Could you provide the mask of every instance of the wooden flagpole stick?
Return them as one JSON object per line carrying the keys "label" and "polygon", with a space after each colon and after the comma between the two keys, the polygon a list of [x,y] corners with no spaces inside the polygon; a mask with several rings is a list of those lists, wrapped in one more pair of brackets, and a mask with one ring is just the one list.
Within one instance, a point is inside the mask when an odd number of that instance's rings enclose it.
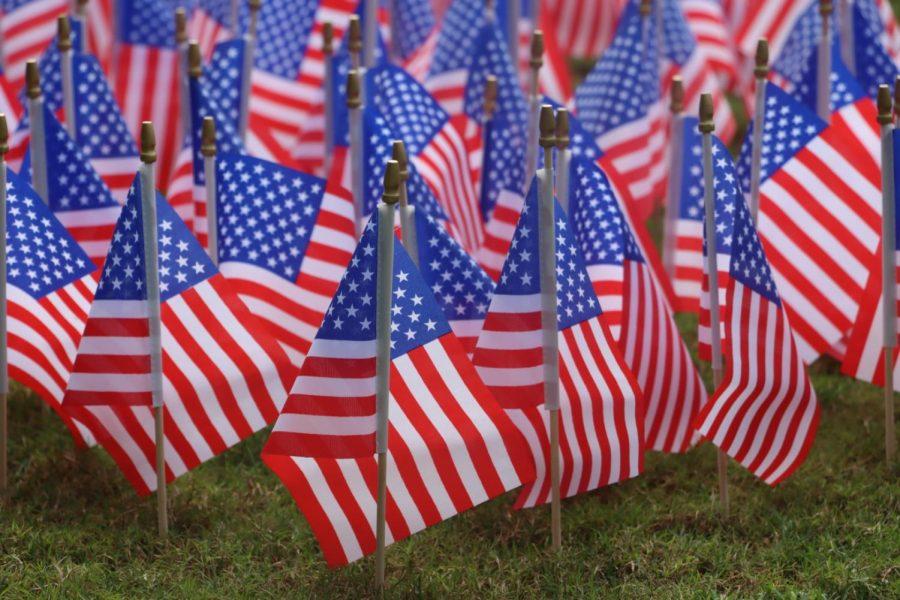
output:
{"label": "wooden flagpole stick", "polygon": [[680,210],[680,195],[682,180],[684,133],[684,89],[681,75],[677,75],[672,78],[670,96],[670,107],[671,119],[670,123],[669,172],[666,201],[665,224],[663,232],[662,255],[664,270],[671,280],[674,276],[675,260],[676,226]]}
{"label": "wooden flagpole stick", "polygon": [[362,54],[363,46],[362,33],[360,21],[358,15],[352,15],[349,20],[347,32],[347,46],[350,59],[351,69],[358,70],[362,68]]}
{"label": "wooden flagpole stick", "polygon": [[364,7],[364,17],[363,62],[363,66],[368,69],[373,67],[375,62],[376,38],[376,34],[378,25],[377,18],[377,8],[378,0],[362,0],[365,2]]}
{"label": "wooden flagpole stick", "polygon": [[822,29],[818,48],[817,73],[817,93],[816,112],[820,118],[830,124],[830,101],[831,83],[830,78],[832,69],[831,60],[831,51],[832,37],[830,24],[833,8],[831,0],[819,0],[819,8],[822,24]]}
{"label": "wooden flagpole stick", "polygon": [[218,248],[217,237],[218,231],[217,208],[216,158],[216,134],[215,121],[212,116],[205,116],[202,123],[201,140],[201,146],[200,150],[203,157],[207,216],[207,251],[214,265],[218,266]]}
{"label": "wooden flagpole stick", "polygon": [[189,66],[189,47],[187,29],[187,19],[185,9],[179,6],[175,12],[176,41],[179,55],[179,93],[181,122],[184,135],[191,135],[190,117]]}
{"label": "wooden flagpole stick", "polygon": [[75,116],[75,109],[72,64],[73,57],[71,37],[71,24],[67,15],[60,15],[57,20],[57,46],[60,57],[60,69],[65,121],[65,127],[70,136],[74,139],[76,133]]}
{"label": "wooden flagpole stick", "polygon": [[[713,104],[711,95],[706,93],[701,96],[699,115],[700,121],[698,129],[702,135],[702,151],[704,186],[705,227],[707,252],[706,263],[709,286],[709,297],[711,364],[713,375],[714,388],[718,389],[721,383],[723,363],[722,357],[718,275],[718,268],[715,217],[715,202],[712,148],[712,134],[715,128],[713,117]],[[720,508],[725,517],[729,514],[729,499],[727,474],[728,456],[720,448],[717,453],[717,462]]]}
{"label": "wooden flagpole stick", "polygon": [[855,54],[855,35],[853,21],[853,10],[851,0],[839,0],[839,6],[838,8],[840,17],[839,21],[840,27],[841,58],[844,63],[852,74],[856,75]]}
{"label": "wooden flagpole stick", "polygon": [[570,138],[570,130],[569,115],[567,109],[561,108],[557,110],[555,126],[555,140],[557,151],[557,158],[556,183],[557,197],[564,211],[568,211],[569,203],[569,173],[571,157],[571,151],[569,150]]}
{"label": "wooden flagpole stick", "polygon": [[484,89],[481,139],[482,155],[482,165],[479,195],[480,202],[484,203],[486,190],[486,181],[484,165],[487,164],[488,159],[487,152],[489,133],[497,104],[498,92],[498,83],[497,78],[493,75],[487,75]]}
{"label": "wooden flagpole stick", "polygon": [[9,135],[5,114],[0,113],[0,495],[5,494],[8,486],[8,427],[7,406],[9,389],[8,372],[7,339],[7,286],[6,253],[7,224],[6,219],[7,186],[6,155],[9,149],[8,144]]}
{"label": "wooden flagpole stick", "polygon": [[31,124],[30,141],[32,180],[32,185],[44,202],[48,202],[47,174],[46,170],[44,108],[44,102],[41,89],[39,70],[36,61],[31,60],[26,63],[26,90],[29,118]]}
{"label": "wooden flagpole stick", "polygon": [[74,17],[79,22],[81,29],[81,34],[78,41],[80,52],[87,52],[88,44],[87,45],[88,31],[88,4],[89,0],[77,0],[75,6]]}
{"label": "wooden flagpole stick", "polygon": [[399,209],[403,245],[417,267],[419,266],[419,261],[415,215],[415,206],[409,204],[407,183],[409,176],[409,163],[404,143],[400,140],[393,141],[392,155],[393,160],[397,161],[400,170]]}
{"label": "wooden flagpole stick", "polygon": [[400,33],[400,29],[398,17],[398,13],[397,0],[388,0],[387,4],[389,21],[388,25],[390,34],[390,44],[388,44],[388,56],[391,62],[397,64],[401,63],[401,57],[397,41],[397,37]]}
{"label": "wooden flagpole stick", "polygon": [[894,426],[894,355],[897,344],[896,275],[895,187],[894,174],[893,121],[893,109],[891,91],[888,85],[881,85],[878,90],[877,103],[881,137],[882,187],[882,268],[883,277],[882,297],[884,348],[883,357],[885,378],[884,387],[885,441],[885,455],[888,468],[892,468],[896,452],[896,440]]}
{"label": "wooden flagpole stick", "polygon": [[151,122],[144,121],[141,130],[141,159],[140,180],[142,201],[141,205],[144,242],[144,261],[148,314],[151,376],[155,437],[156,457],[158,530],[161,537],[166,537],[168,533],[168,519],[165,462],[164,410],[161,337],[161,307],[158,262],[158,240],[155,180],[156,145],[155,132]]}
{"label": "wooden flagpole stick", "polygon": [[543,169],[537,173],[540,186],[539,211],[539,232],[543,365],[545,408],[549,414],[549,428],[550,446],[549,453],[551,488],[551,546],[555,551],[561,548],[559,426],[559,388],[557,291],[555,206],[553,192],[553,150],[555,143],[555,119],[553,109],[550,105],[543,105],[540,115],[540,144],[544,151]]}
{"label": "wooden flagpole stick", "polygon": [[515,72],[519,73],[519,32],[520,10],[520,3],[515,0],[507,0],[507,21],[506,25],[508,42],[511,61]]}
{"label": "wooden flagpole stick", "polygon": [[388,450],[388,415],[390,391],[391,337],[391,314],[393,289],[394,235],[394,208],[400,198],[401,181],[399,164],[391,159],[387,164],[384,179],[384,191],[378,209],[377,255],[376,316],[376,448],[378,467],[376,524],[376,589],[383,590],[385,582],[385,561],[386,493]]}
{"label": "wooden flagpole stick", "polygon": [[766,39],[759,39],[756,50],[754,75],[756,87],[755,91],[751,159],[750,204],[749,208],[754,222],[757,222],[759,209],[761,177],[761,163],[763,135],[765,124],[766,84],[768,73],[768,43]]}
{"label": "wooden flagpole stick", "polygon": [[330,173],[334,149],[334,66],[333,25],[330,21],[323,24],[323,44],[322,48],[324,64],[323,90],[324,98],[324,116],[325,120],[324,133],[325,156],[324,161],[326,174]]}
{"label": "wooden flagpole stick", "polygon": [[240,0],[231,0],[230,11],[230,30],[233,37],[237,38],[239,34],[239,4]]}
{"label": "wooden flagpole stick", "polygon": [[527,191],[532,175],[537,169],[537,154],[539,131],[539,116],[541,109],[541,100],[539,92],[539,73],[543,64],[544,42],[542,30],[534,30],[532,38],[530,52],[529,112],[528,117],[528,145],[526,151],[525,180],[522,188]]}
{"label": "wooden flagpole stick", "polygon": [[261,7],[261,0],[248,0],[249,16],[248,30],[244,36],[245,46],[242,68],[240,106],[238,133],[241,140],[246,142],[247,131],[249,119],[249,104],[251,93],[251,83],[253,66],[255,58],[256,37],[257,33],[258,14]]}
{"label": "wooden flagpole stick", "polygon": [[353,195],[354,217],[357,239],[361,233],[362,221],[364,215],[365,191],[363,174],[364,166],[363,113],[361,91],[361,77],[358,69],[352,69],[348,72],[346,91],[349,116],[349,129],[351,177],[351,191]]}

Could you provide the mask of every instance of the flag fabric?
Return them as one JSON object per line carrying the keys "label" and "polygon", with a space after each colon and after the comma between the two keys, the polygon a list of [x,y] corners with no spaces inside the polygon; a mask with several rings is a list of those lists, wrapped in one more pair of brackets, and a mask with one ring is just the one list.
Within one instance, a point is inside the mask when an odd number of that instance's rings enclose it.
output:
{"label": "flag fabric", "polygon": [[730,29],[725,16],[721,0],[679,0],[685,19],[698,45],[707,56],[711,67],[724,87],[731,88],[738,80],[739,59]]}
{"label": "flag fabric", "polygon": [[97,58],[105,73],[109,73],[115,48],[115,17],[114,0],[88,0],[87,5],[87,48],[90,53]]}
{"label": "flag fabric", "polygon": [[736,0],[732,0],[732,23],[736,43],[741,52],[747,56],[754,56],[759,38],[767,38],[771,56],[779,56],[797,20],[808,10],[818,11],[818,0],[800,0],[792,2],[780,2],[773,0],[762,0],[757,2],[747,3]]}
{"label": "flag fabric", "polygon": [[67,12],[70,4],[65,0],[4,0],[0,5],[0,34],[3,40],[3,69],[13,88],[17,90],[24,86],[25,63],[39,56],[55,36],[57,29],[57,18]]}
{"label": "flag fabric", "polygon": [[571,164],[570,187],[570,218],[576,243],[584,257],[587,272],[602,309],[602,317],[642,391],[645,405],[644,442],[647,448],[667,452],[685,452],[692,446],[693,420],[707,399],[705,388],[674,320],[672,311],[650,264],[639,247],[607,177],[597,165],[586,159],[577,159]]}
{"label": "flag fabric", "polygon": [[164,0],[122,0],[116,3],[118,52],[114,58],[114,87],[118,102],[133,139],[137,139],[142,121],[152,121],[155,127],[158,159],[158,187],[165,192],[175,170],[175,163],[184,136],[180,121],[180,57],[175,38],[174,6]]}
{"label": "flag fabric", "polygon": [[[392,287],[390,395],[388,417],[386,543],[392,543],[534,479],[534,469],[523,440],[478,377],[437,303],[403,246],[394,239],[395,254]],[[341,566],[375,551],[376,480],[375,437],[376,355],[377,211],[362,236],[288,400],[263,451],[263,461],[279,476],[308,520],[330,566]]]}
{"label": "flag fabric", "polygon": [[[161,333],[166,475],[167,482],[234,445],[274,421],[287,396],[288,387],[296,372],[283,351],[243,304],[160,193],[156,193],[162,326]],[[144,242],[140,179],[137,175],[121,215],[88,318],[63,403],[68,412],[83,422],[114,459],[138,494],[148,494],[156,488],[155,453],[150,364],[150,343],[143,254]]]}
{"label": "flag fabric", "polygon": [[[556,202],[555,219],[557,257],[559,354],[561,497],[568,497],[636,476],[643,468],[644,407],[641,392],[602,317],[602,311],[564,212]],[[515,504],[516,508],[531,507],[550,501],[548,411],[543,407],[544,367],[543,363],[537,184],[532,184],[472,359],[478,373],[527,440],[537,468],[537,479],[524,487]]]}
{"label": "flag fabric", "polygon": [[548,25],[544,31],[558,41],[562,55],[580,58],[593,58],[601,55],[610,45],[613,39],[619,19],[629,0],[546,0],[541,8],[546,17],[542,16]]}
{"label": "flag fabric", "polygon": [[[98,267],[103,265],[122,206],[114,199],[109,190],[64,128],[55,118],[48,107],[44,106],[44,122],[45,126],[43,154],[46,160],[47,186],[47,203],[56,217],[65,227],[86,254]],[[32,148],[30,147],[25,157],[22,173],[31,177]]]}
{"label": "flag fabric", "polygon": [[[844,105],[832,114],[830,126],[775,85],[767,85],[766,121],[763,136],[759,218],[758,227],[784,303],[792,324],[800,354],[807,363],[840,344],[856,319],[860,301],[868,276],[868,266],[879,240],[881,206],[880,157],[875,109],[872,103],[851,79],[833,80],[833,98]],[[739,163],[744,188],[749,190],[749,180],[752,136],[748,135]]]}
{"label": "flag fabric", "polygon": [[701,434],[767,484],[774,486],[793,473],[803,462],[815,437],[819,418],[818,403],[793,337],[788,317],[782,305],[774,278],[748,208],[743,202],[716,199],[716,223],[722,224],[732,238],[727,250],[730,275],[723,317],[727,350],[723,381],[697,419],[697,427]]}
{"label": "flag fabric", "polygon": [[[885,345],[883,290],[885,285],[897,286],[897,270],[886,279],[882,263],[882,238],[879,230],[879,244],[877,250],[871,257],[869,265],[869,275],[860,304],[859,312],[848,340],[846,355],[842,367],[843,373],[883,387],[885,383],[884,359],[886,350]],[[900,131],[895,130],[892,134],[892,142],[894,149],[894,163],[884,167],[894,169],[896,182],[896,174],[900,169],[900,158],[897,154],[900,143]],[[897,354],[895,353],[892,361],[894,372],[894,387],[900,386],[900,379],[897,375]],[[895,235],[900,226],[900,211],[895,210]],[[898,257],[895,250],[895,262]],[[895,189],[895,205],[897,194]]]}
{"label": "flag fabric", "polygon": [[0,69],[0,113],[4,114],[6,118],[9,131],[15,131],[18,126],[18,122],[22,115],[24,110],[15,89],[12,84],[6,76],[1,66]]}
{"label": "flag fabric", "polygon": [[449,233],[444,225],[433,216],[415,211],[415,224],[419,270],[426,285],[430,287],[453,331],[470,358],[474,351],[494,289],[494,282],[478,265],[475,261]]}
{"label": "flag fabric", "polygon": [[877,2],[873,0],[857,0],[852,6],[853,71],[860,84],[871,98],[876,98],[878,86],[882,84],[892,84],[900,72],[897,64],[891,54],[883,23],[878,12]]}
{"label": "flag fabric", "polygon": [[7,169],[7,291],[8,365],[10,377],[34,391],[64,420],[78,445],[92,445],[94,438],[85,426],[62,410],[61,404],[96,286],[95,267],[43,201],[24,179]]}
{"label": "flag fabric", "polygon": [[224,152],[216,157],[219,269],[252,313],[266,323],[273,336],[281,345],[295,366],[302,364],[355,247],[356,242],[352,198],[343,188],[315,177],[261,159]]}
{"label": "flag fabric", "polygon": [[392,33],[391,40],[393,51],[405,69],[420,81],[425,79],[436,47],[440,29],[437,25],[433,8],[430,4],[416,0],[395,0],[391,6],[393,13],[391,17]]}
{"label": "flag fabric", "polygon": [[234,37],[240,38],[239,23],[232,22],[234,17],[240,16],[232,13],[234,7],[238,7],[240,3],[236,3],[232,0],[198,0],[189,17],[188,34],[190,39],[197,42],[201,50],[201,55],[208,60],[212,55],[217,45]]}

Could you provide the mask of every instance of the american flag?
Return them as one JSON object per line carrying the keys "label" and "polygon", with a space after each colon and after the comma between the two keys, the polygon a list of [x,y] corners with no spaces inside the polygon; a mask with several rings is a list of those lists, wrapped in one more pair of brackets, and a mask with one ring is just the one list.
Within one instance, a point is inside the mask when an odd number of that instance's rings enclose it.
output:
{"label": "american flag", "polygon": [[[296,372],[278,344],[268,335],[263,324],[252,316],[160,193],[156,194],[162,312],[162,354],[166,476],[168,482],[244,439],[274,421],[287,396],[287,389]],[[144,242],[139,175],[122,211],[84,331],[63,403],[64,409],[86,424],[140,494],[149,494],[156,488],[155,453],[150,366],[150,344],[143,255]]]}
{"label": "american flag", "polygon": [[[103,264],[121,208],[90,163],[64,128],[55,118],[49,108],[45,106],[45,126],[43,154],[46,160],[48,203],[51,210],[91,260],[99,267]],[[32,148],[28,148],[22,168],[22,174],[31,173]]]}
{"label": "american flag", "polygon": [[24,179],[7,169],[7,289],[8,365],[10,377],[33,390],[62,417],[78,445],[93,445],[93,438],[87,428],[62,410],[61,404],[96,286],[95,267],[42,200]]}
{"label": "american flag", "polygon": [[391,39],[393,51],[407,70],[419,80],[423,80],[427,72],[437,42],[439,29],[436,24],[433,8],[428,3],[417,0],[393,0],[391,7],[393,11],[391,18]]}
{"label": "american flag", "polygon": [[545,0],[541,9],[546,31],[550,37],[556,37],[563,55],[581,58],[592,58],[601,55],[612,42],[620,16],[629,0]]}
{"label": "american flag", "polygon": [[876,4],[873,0],[859,0],[853,3],[851,16],[853,31],[853,63],[855,76],[870,97],[876,98],[879,85],[893,82],[900,72],[886,45],[885,32]]}
{"label": "american flag", "polygon": [[[842,368],[843,373],[883,387],[885,382],[884,362],[885,342],[883,292],[885,280],[882,262],[882,238],[879,231],[879,244],[876,252],[871,258],[869,275],[860,304],[859,312],[848,340],[847,349]],[[895,130],[892,135],[892,142],[894,150],[894,164],[887,167],[894,169],[895,175],[900,168],[900,158],[897,153],[900,149],[900,130]],[[896,211],[896,198],[897,194],[895,188],[895,241],[900,242],[900,235],[896,235],[900,227],[900,211]],[[900,377],[896,376],[898,361],[896,352],[893,361],[895,375],[893,381],[897,387]],[[899,267],[894,274],[893,281],[889,277],[887,285],[897,286]],[[898,254],[895,248],[895,265],[900,265]],[[900,310],[895,314],[900,315]]]}
{"label": "american flag", "polygon": [[224,152],[216,157],[218,226],[218,254],[220,270],[253,314],[262,319],[297,367],[302,364],[355,247],[356,240],[351,197],[343,188],[315,177],[261,159]]}
{"label": "american flag", "polygon": [[747,2],[740,0],[732,0],[729,5],[732,26],[737,47],[745,56],[753,56],[759,39],[767,38],[770,49],[770,56],[779,56],[797,20],[808,10],[813,10],[818,14],[818,0],[797,0],[789,2],[774,0],[760,0],[756,2]]}
{"label": "american flag", "polygon": [[183,140],[180,119],[179,63],[180,59],[175,37],[174,8],[167,0],[120,0],[116,5],[118,51],[114,61],[114,88],[125,119],[135,140],[143,121],[152,121],[156,128],[158,163],[158,184],[160,189],[166,191],[175,171],[175,162]]}
{"label": "american flag", "polygon": [[13,88],[18,90],[24,85],[25,63],[39,56],[53,39],[57,29],[57,18],[67,12],[69,5],[68,0],[3,0],[0,4],[0,35],[2,50],[3,69]]}
{"label": "american flag", "polygon": [[672,311],[651,265],[644,255],[621,209],[610,181],[596,164],[584,158],[572,161],[570,181],[570,217],[576,242],[584,257],[587,272],[603,311],[602,317],[642,390],[645,403],[644,441],[647,448],[667,452],[684,452],[691,447],[694,417],[707,400],[705,388],[674,320]]}
{"label": "american flag", "polygon": [[[790,91],[803,84],[808,75],[808,67],[811,57],[817,54],[820,43],[823,24],[819,9],[818,2],[813,2],[794,22],[784,40],[780,51],[775,55],[770,41],[770,56],[776,56],[775,60],[771,63],[769,79],[776,83],[781,87]],[[832,35],[837,47],[841,43],[836,40],[839,33],[835,18],[829,21]]]}
{"label": "american flag", "polygon": [[[392,287],[390,396],[388,414],[386,541],[392,543],[534,479],[534,468],[524,441],[478,377],[434,297],[401,244],[396,242]],[[376,211],[366,227],[285,407],[263,452],[263,460],[282,480],[307,518],[330,566],[347,564],[375,551],[376,480],[375,439],[375,319],[378,249]]]}
{"label": "american flag", "polygon": [[430,287],[453,331],[470,358],[474,351],[494,289],[494,282],[456,240],[451,237],[443,224],[432,216],[416,211],[415,222],[419,267],[424,282]]}
{"label": "american flag", "polygon": [[[555,213],[559,347],[561,494],[565,498],[638,475],[643,466],[644,410],[642,395],[602,317],[602,310],[565,214],[557,203]],[[543,362],[537,185],[531,186],[497,287],[472,360],[479,374],[529,443],[537,468],[537,479],[522,490],[515,504],[517,508],[534,506],[549,501],[550,485],[547,469],[549,451],[548,412],[544,408],[544,366]]]}
{"label": "american flag", "polygon": [[401,68],[389,65],[383,65],[367,72],[366,91],[372,94],[373,102],[389,123],[399,139],[404,141],[411,162],[431,188],[440,205],[449,217],[454,235],[467,251],[473,253],[480,245],[484,236],[484,223],[481,216],[479,201],[469,164],[469,151],[465,140],[466,116],[451,118],[417,81]]}
{"label": "american flag", "polygon": [[819,412],[816,396],[795,343],[787,314],[783,308],[773,276],[747,206],[742,201],[726,204],[716,200],[716,223],[727,222],[725,226],[733,237],[728,250],[730,275],[726,306],[723,315],[727,359],[723,382],[697,418],[697,427],[701,434],[766,483],[774,486],[794,472],[804,460],[813,442],[818,424]]}
{"label": "american flag", "polygon": [[738,81],[739,59],[733,37],[726,19],[721,0],[679,0],[685,19],[693,34],[699,47],[705,52],[712,68],[724,86],[730,87]]}
{"label": "american flag", "polygon": [[188,33],[190,39],[198,43],[204,58],[209,59],[212,55],[217,45],[236,35],[240,37],[239,23],[232,23],[233,17],[238,16],[232,14],[233,7],[246,3],[233,0],[198,0],[189,18]]}
{"label": "american flag", "polygon": [[[759,218],[758,227],[794,330],[800,354],[807,363],[838,345],[849,331],[856,318],[860,301],[868,276],[870,260],[878,245],[881,210],[880,153],[874,106],[853,81],[842,77],[833,81],[833,106],[844,106],[832,114],[831,125],[827,125],[806,107],[772,84],[768,85],[762,153]],[[749,189],[751,138],[749,134],[739,162],[745,189]]]}

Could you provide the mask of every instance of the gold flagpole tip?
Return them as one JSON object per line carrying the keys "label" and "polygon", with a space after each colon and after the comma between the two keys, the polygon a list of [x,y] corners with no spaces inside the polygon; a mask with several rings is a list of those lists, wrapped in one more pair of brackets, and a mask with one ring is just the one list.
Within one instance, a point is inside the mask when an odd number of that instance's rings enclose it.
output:
{"label": "gold flagpole tip", "polygon": [[556,121],[553,107],[548,104],[544,104],[541,108],[539,120],[540,138],[539,142],[541,147],[548,149],[553,147],[556,141],[555,137]]}
{"label": "gold flagpole tip", "polygon": [[347,103],[348,108],[353,109],[359,109],[362,105],[360,72],[356,69],[351,69],[348,74],[346,87]]}
{"label": "gold flagpole tip", "polygon": [[670,109],[673,114],[681,113],[684,109],[684,90],[683,81],[680,75],[673,76],[670,94]]}
{"label": "gold flagpole tip", "polygon": [[0,160],[4,159],[9,150],[8,141],[9,137],[8,124],[4,113],[0,113]]}
{"label": "gold flagpole tip", "polygon": [[877,105],[878,113],[877,120],[880,125],[887,125],[893,123],[893,104],[890,87],[886,83],[878,86],[877,99]]}
{"label": "gold flagpole tip", "polygon": [[407,181],[409,176],[408,163],[408,158],[403,141],[399,140],[394,140],[392,147],[392,159],[396,161],[399,165],[401,181]]}
{"label": "gold flagpole tip", "polygon": [[26,64],[25,78],[26,80],[26,96],[31,99],[36,99],[41,96],[40,75],[38,65],[35,60],[29,60]]}
{"label": "gold flagpole tip", "polygon": [[535,70],[540,69],[543,63],[544,45],[544,35],[542,30],[536,29],[533,33],[531,41],[530,54],[530,67]]}
{"label": "gold flagpole tip", "polygon": [[71,50],[72,46],[71,35],[71,28],[69,18],[67,15],[60,15],[57,20],[57,35],[58,39],[57,44],[58,49],[63,52]]}
{"label": "gold flagpole tip", "polygon": [[326,55],[332,55],[334,50],[333,43],[334,32],[332,23],[330,21],[323,23],[323,53]]}
{"label": "gold flagpole tip", "polygon": [[216,129],[214,116],[205,116],[202,123],[201,138],[201,154],[206,157],[214,157],[216,154]]}
{"label": "gold flagpole tip", "polygon": [[348,50],[352,53],[358,53],[362,51],[362,34],[360,21],[358,15],[354,15],[350,18],[348,30]]}
{"label": "gold flagpole tip", "polygon": [[251,13],[257,13],[261,9],[262,1],[260,0],[248,0],[248,7]]}
{"label": "gold flagpole tip", "polygon": [[647,16],[651,13],[652,7],[652,0],[641,0],[640,8],[640,12],[641,16]]}
{"label": "gold flagpole tip", "polygon": [[714,113],[712,95],[708,93],[705,93],[701,95],[699,107],[699,118],[700,120],[698,128],[701,133],[712,133],[715,129],[715,125],[713,119]]}
{"label": "gold flagpole tip", "polygon": [[833,4],[831,0],[820,0],[819,5],[819,11],[821,16],[827,17],[833,13]]}
{"label": "gold flagpole tip", "polygon": [[148,121],[143,121],[141,127],[141,136],[140,134],[141,145],[140,158],[143,163],[150,164],[154,163],[157,159],[156,148],[156,141],[154,128],[152,122]]}
{"label": "gold flagpole tip", "polygon": [[570,131],[569,114],[566,108],[561,108],[556,112],[555,131],[556,147],[561,150],[568,148],[570,141]]}
{"label": "gold flagpole tip", "polygon": [[196,41],[191,41],[188,46],[188,73],[191,78],[199,78],[202,74],[202,57],[199,45]]}
{"label": "gold flagpole tip", "polygon": [[498,94],[498,83],[497,78],[493,75],[488,75],[485,82],[484,97],[484,106],[485,118],[488,119],[492,118],[496,109]]}
{"label": "gold flagpole tip", "polygon": [[897,76],[895,79],[893,91],[894,95],[894,110],[896,114],[900,115],[900,76]]}
{"label": "gold flagpole tip", "polygon": [[175,12],[175,28],[176,42],[180,45],[188,41],[186,10],[182,7],[178,7]]}
{"label": "gold flagpole tip", "polygon": [[768,74],[769,52],[768,39],[762,38],[758,40],[755,57],[755,66],[754,73],[756,77],[762,79],[766,78]]}
{"label": "gold flagpole tip", "polygon": [[396,160],[388,160],[384,177],[384,190],[382,196],[382,201],[387,204],[392,205],[397,203],[400,198],[400,166]]}

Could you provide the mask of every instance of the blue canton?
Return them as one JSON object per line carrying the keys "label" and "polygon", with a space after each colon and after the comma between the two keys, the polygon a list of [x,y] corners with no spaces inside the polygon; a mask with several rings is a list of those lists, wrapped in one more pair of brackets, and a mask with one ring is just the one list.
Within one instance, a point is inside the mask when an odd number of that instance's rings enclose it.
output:
{"label": "blue canton", "polygon": [[[587,273],[582,254],[568,225],[569,221],[559,204],[555,202],[558,319],[559,331],[563,330],[601,314],[600,306]],[[503,295],[531,295],[541,293],[540,281],[538,211],[538,179],[534,179],[525,201],[495,293]]]}
{"label": "blue canton", "polygon": [[522,137],[515,134],[502,113],[497,113],[484,129],[485,142],[483,151],[482,186],[481,208],[485,223],[490,219],[501,191],[509,191],[521,195],[523,191],[525,152],[526,141]]}
{"label": "blue canton", "polygon": [[[286,79],[294,80],[298,77],[301,63],[305,55],[319,5],[319,0],[305,0],[301,2],[294,0],[265,0],[258,14],[256,49],[254,65],[261,70]],[[249,22],[249,14],[246,3],[242,1],[240,15],[244,30]]]}
{"label": "blue canton", "polygon": [[[118,206],[118,202],[112,197],[109,190],[63,127],[45,105],[45,153],[47,164],[48,203],[52,212],[89,209],[113,206]],[[31,173],[31,150],[29,145],[21,170],[23,175]]]}
{"label": "blue canton", "polygon": [[811,57],[816,54],[821,34],[822,24],[818,2],[812,1],[803,13],[795,22],[786,40],[782,49],[771,65],[772,70],[788,80],[795,86],[799,85],[806,75],[807,65]]}
{"label": "blue canton", "polygon": [[852,6],[853,13],[854,45],[856,76],[868,95],[874,99],[877,95],[877,91],[880,84],[891,84],[900,72],[885,48],[884,41],[884,28],[874,0],[856,0]]}
{"label": "blue canton", "polygon": [[134,45],[141,45],[175,50],[176,46],[174,16],[174,5],[166,0],[122,0],[116,4],[119,23],[118,34],[124,43]]}
{"label": "blue canton", "polygon": [[92,55],[81,54],[74,56],[73,67],[73,84],[76,109],[76,138],[80,149],[91,158],[137,157],[138,153],[135,143],[109,85],[97,60]]}
{"label": "blue canton", "polygon": [[450,6],[444,16],[439,36],[429,70],[429,77],[460,69],[467,69],[472,59],[472,50],[475,40],[485,20],[486,9],[484,0],[455,0]]}
{"label": "blue canton", "polygon": [[[835,38],[832,44],[831,53],[832,68],[830,76],[830,109],[832,113],[861,98],[865,97],[865,92],[843,62],[840,52],[840,42]],[[814,52],[809,58],[805,72],[794,90],[794,96],[809,107],[815,109],[818,89],[818,53]]]}
{"label": "blue canton", "polygon": [[199,0],[197,3],[199,9],[203,11],[219,24],[226,27],[231,27],[233,0]]}
{"label": "blue canton", "polygon": [[395,14],[394,18],[399,31],[394,34],[392,41],[396,44],[399,56],[404,60],[408,59],[428,38],[435,26],[435,19],[431,4],[420,0],[394,0],[393,7]]}
{"label": "blue canton", "polygon": [[[681,154],[682,159],[681,186],[679,193],[679,218],[689,220],[704,221],[704,206],[703,202],[704,190],[702,156],[702,138],[698,130],[699,119],[695,117],[685,117],[683,121],[683,144]],[[715,145],[712,151],[716,151]]]}
{"label": "blue canton", "polygon": [[[38,61],[41,89],[45,104],[49,106],[55,111],[63,105],[62,77],[61,72],[61,54],[58,48],[58,35],[54,35],[52,40],[40,57]],[[73,47],[72,55],[74,59],[80,55],[76,48],[80,48],[81,27],[80,22],[70,18],[71,36]],[[23,106],[27,107],[26,91],[24,87],[19,91],[19,98]]]}
{"label": "blue canton", "polygon": [[23,290],[34,298],[39,299],[93,272],[95,268],[88,257],[31,187],[23,178],[7,170],[7,282]]}
{"label": "blue canton", "polygon": [[[664,55],[676,64],[683,66],[688,62],[696,47],[696,41],[685,19],[682,9],[677,0],[662,0],[662,25],[663,51]],[[658,1],[655,10],[659,10]]]}
{"label": "blue canton", "polygon": [[216,159],[218,214],[218,246],[220,262],[235,261],[249,263],[268,270],[291,282],[295,282],[318,215],[324,193],[325,182],[320,179],[265,160],[236,154],[221,154]]}
{"label": "blue canton", "polygon": [[[377,236],[378,212],[368,222],[358,245],[328,309],[322,325],[317,334],[317,339],[349,341],[374,341],[376,336],[376,278],[378,259]],[[450,327],[435,299],[401,243],[394,237],[394,264],[392,290],[391,335],[392,358],[397,358],[450,332]]]}
{"label": "blue canton", "polygon": [[781,304],[773,276],[748,208],[744,203],[739,203],[734,214],[728,217],[733,220],[734,242],[731,252],[730,275],[734,280],[748,287],[780,307]]}
{"label": "blue canton", "polygon": [[243,144],[237,132],[237,124],[226,118],[214,100],[207,94],[202,81],[190,78],[190,101],[191,121],[193,140],[193,155],[194,165],[193,172],[195,184],[201,185],[205,184],[204,163],[204,158],[201,153],[202,137],[202,122],[204,117],[209,116],[214,117],[216,128],[216,153],[244,153]]}
{"label": "blue canton", "polygon": [[[732,251],[735,232],[734,228],[736,211],[746,210],[746,203],[738,179],[735,167],[727,148],[717,137],[713,136],[713,163],[715,207],[716,249],[717,254],[726,254]],[[704,226],[704,257],[706,254],[706,230]],[[705,189],[701,175],[701,183]]]}
{"label": "blue canton", "polygon": [[432,217],[416,212],[416,228],[420,269],[422,277],[430,287],[435,297],[441,305],[448,320],[480,320],[485,318],[493,293],[494,283],[475,261],[449,234],[444,226]]}
{"label": "blue canton", "polygon": [[205,90],[211,101],[217,105],[223,118],[237,128],[240,122],[241,114],[241,95],[245,41],[239,38],[219,43],[215,46],[212,57],[201,78]]}
{"label": "blue canton", "polygon": [[[136,175],[128,194],[126,202],[115,228],[113,237],[96,294],[98,300],[146,300],[143,222],[141,200],[140,175]],[[163,302],[195,286],[216,274],[217,270],[206,253],[160,192],[156,192],[156,200],[159,256],[158,261],[161,298]]]}

